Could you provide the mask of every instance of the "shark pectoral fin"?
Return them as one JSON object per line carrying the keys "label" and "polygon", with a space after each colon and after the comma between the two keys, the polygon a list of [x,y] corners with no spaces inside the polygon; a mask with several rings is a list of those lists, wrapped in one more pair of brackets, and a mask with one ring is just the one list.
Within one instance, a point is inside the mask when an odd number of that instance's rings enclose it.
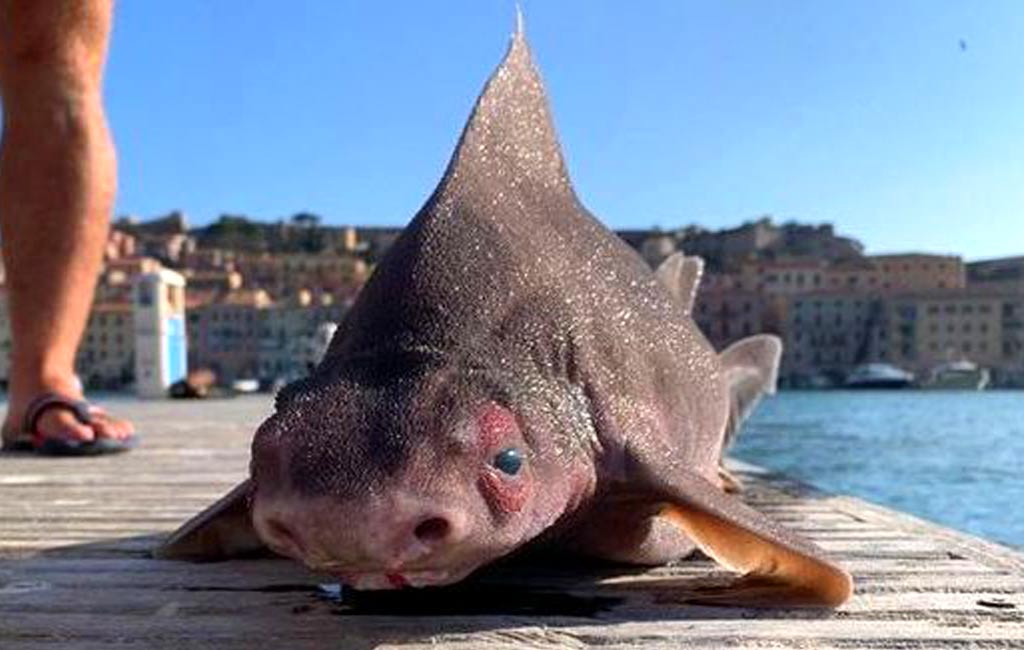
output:
{"label": "shark pectoral fin", "polygon": [[705,479],[695,474],[676,470],[670,481],[655,477],[647,483],[665,503],[661,516],[679,526],[702,551],[726,568],[744,574],[739,580],[728,586],[711,592],[699,592],[685,598],[687,602],[709,604],[754,607],[835,607],[845,602],[852,594],[852,579],[846,571],[827,558],[820,548],[784,528],[732,496],[726,494]]}
{"label": "shark pectoral fin", "polygon": [[691,313],[699,283],[703,273],[704,263],[700,257],[686,256],[680,252],[675,252],[663,261],[655,272],[656,277],[660,282],[673,296],[687,314]]}
{"label": "shark pectoral fin", "polygon": [[252,525],[247,499],[252,485],[248,478],[210,506],[189,520],[173,533],[158,547],[152,551],[153,557],[160,559],[179,559],[199,561],[212,561],[251,555],[266,549]]}
{"label": "shark pectoral fin", "polygon": [[810,555],[790,545],[783,539],[773,539],[686,504],[674,503],[665,507],[660,515],[681,527],[702,551],[727,568],[743,574],[740,580],[713,593],[696,594],[689,600],[696,603],[757,607],[835,607],[845,602],[852,593],[852,581],[845,571],[818,555]]}

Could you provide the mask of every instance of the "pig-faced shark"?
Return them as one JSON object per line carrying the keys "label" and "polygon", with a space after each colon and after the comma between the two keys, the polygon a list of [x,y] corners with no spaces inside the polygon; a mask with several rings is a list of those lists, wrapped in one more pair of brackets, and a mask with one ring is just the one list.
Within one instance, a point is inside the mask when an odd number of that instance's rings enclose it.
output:
{"label": "pig-faced shark", "polygon": [[441,182],[377,267],[334,336],[326,355],[311,376],[280,391],[274,413],[254,434],[250,478],[184,526],[156,552],[162,557],[226,558],[265,546],[362,589],[449,584],[527,544],[552,544],[584,554],[635,564],[658,564],[678,559],[697,549],[746,576],[732,589],[706,598],[728,604],[836,606],[849,598],[851,578],[816,546],[777,525],[724,490],[734,484],[719,467],[727,441],[763,393],[773,391],[781,345],[772,335],[746,338],[717,355],[689,313],[701,272],[701,261],[675,254],[653,274],[640,257],[584,208],[573,190],[555,133],[544,90],[520,27],[477,102]]}

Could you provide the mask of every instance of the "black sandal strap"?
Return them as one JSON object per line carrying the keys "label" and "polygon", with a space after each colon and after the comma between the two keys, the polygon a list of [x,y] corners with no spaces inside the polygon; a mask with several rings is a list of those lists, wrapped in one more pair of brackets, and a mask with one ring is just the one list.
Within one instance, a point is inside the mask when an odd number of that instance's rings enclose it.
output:
{"label": "black sandal strap", "polygon": [[56,408],[64,409],[70,411],[81,424],[89,425],[93,423],[91,408],[88,402],[74,399],[51,392],[41,394],[32,401],[26,410],[23,422],[23,431],[28,434],[35,435],[38,421],[46,411]]}

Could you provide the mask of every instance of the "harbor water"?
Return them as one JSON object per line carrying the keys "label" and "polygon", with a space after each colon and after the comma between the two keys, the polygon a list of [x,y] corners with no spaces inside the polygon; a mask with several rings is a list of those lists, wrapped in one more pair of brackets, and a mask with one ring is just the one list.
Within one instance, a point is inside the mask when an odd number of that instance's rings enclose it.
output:
{"label": "harbor water", "polygon": [[786,474],[832,492],[850,494],[1018,548],[1024,547],[1024,391],[868,391],[785,391],[764,400],[744,428],[732,453],[736,457]]}

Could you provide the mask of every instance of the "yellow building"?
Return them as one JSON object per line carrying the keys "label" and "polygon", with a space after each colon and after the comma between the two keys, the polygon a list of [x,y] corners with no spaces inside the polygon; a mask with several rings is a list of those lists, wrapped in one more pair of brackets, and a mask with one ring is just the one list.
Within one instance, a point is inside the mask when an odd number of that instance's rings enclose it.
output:
{"label": "yellow building", "polygon": [[1003,374],[1013,374],[1024,369],[1022,350],[1024,296],[1017,294],[971,292],[961,291],[937,291],[897,295],[887,300],[882,326],[876,334],[877,358],[919,373],[926,372],[942,362],[966,359]]}
{"label": "yellow building", "polygon": [[963,289],[966,285],[966,272],[964,263],[959,256],[909,253],[905,254],[875,255],[868,258],[876,268],[879,275],[880,290],[886,293],[894,293],[919,291]]}
{"label": "yellow building", "polygon": [[907,254],[843,258],[831,262],[816,258],[798,258],[775,260],[751,260],[741,265],[737,280],[737,289],[788,295],[825,291],[887,294],[948,289],[963,289],[966,285],[965,267],[960,257],[911,253]]}
{"label": "yellow building", "polygon": [[742,264],[737,282],[737,288],[741,290],[778,294],[789,294],[804,293],[825,290],[828,286],[828,275],[829,269],[827,261],[814,258],[802,258],[798,259],[763,261],[749,261]]}

